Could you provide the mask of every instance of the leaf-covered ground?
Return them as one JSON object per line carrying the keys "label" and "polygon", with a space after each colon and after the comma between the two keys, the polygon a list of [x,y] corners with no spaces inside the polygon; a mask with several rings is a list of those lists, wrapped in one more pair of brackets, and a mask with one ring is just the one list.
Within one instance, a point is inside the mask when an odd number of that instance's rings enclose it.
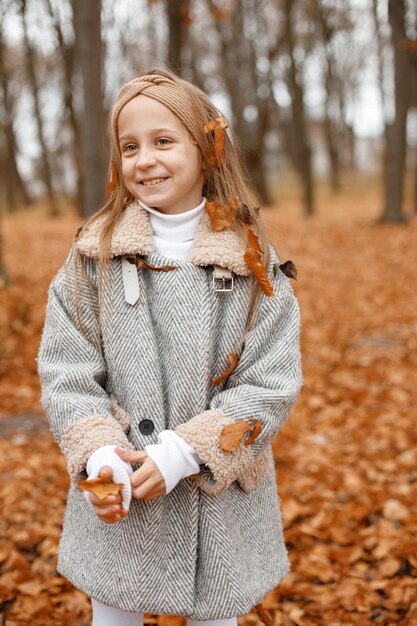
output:
{"label": "leaf-covered ground", "polygon": [[[415,284],[417,217],[405,225],[376,225],[379,203],[374,191],[365,185],[351,190],[350,197],[332,198],[321,192],[319,214],[306,220],[291,197],[264,211],[271,235],[283,260],[294,260],[300,276],[294,286],[301,307],[304,386],[294,412],[274,442],[278,482],[292,570],[277,589],[268,594],[264,602],[276,626],[417,624],[417,354],[417,289]],[[90,622],[90,601],[55,572],[57,544],[62,521],[68,481],[63,458],[42,420],[23,421],[19,414],[41,412],[35,359],[43,322],[47,286],[64,258],[78,223],[76,218],[47,219],[40,210],[3,218],[4,258],[13,284],[0,290],[0,473],[0,624],[11,626],[29,623],[33,626],[87,626]],[[145,621],[165,626],[183,626],[182,617],[147,615]],[[240,626],[257,625],[256,615],[238,617]]]}

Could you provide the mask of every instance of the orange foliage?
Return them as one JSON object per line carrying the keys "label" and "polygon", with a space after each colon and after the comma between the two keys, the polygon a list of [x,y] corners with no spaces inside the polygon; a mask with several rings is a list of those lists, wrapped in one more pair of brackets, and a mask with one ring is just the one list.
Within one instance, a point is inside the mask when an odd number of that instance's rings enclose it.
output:
{"label": "orange foliage", "polygon": [[[307,221],[292,201],[264,211],[271,239],[284,257],[294,259],[301,276],[293,286],[300,303],[304,388],[290,418],[273,442],[284,529],[292,570],[262,601],[275,626],[391,626],[409,626],[417,622],[417,481],[417,430],[415,426],[415,407],[417,403],[417,290],[409,287],[415,283],[416,216],[406,225],[375,225],[380,208],[377,197],[367,182],[365,190],[349,188],[350,196],[319,198],[320,213]],[[0,471],[2,478],[0,485],[0,610],[5,626],[83,626],[91,621],[90,600],[56,572],[56,554],[69,482],[62,454],[47,428],[44,417],[37,417],[38,428],[26,426],[31,414],[41,414],[35,359],[42,329],[48,283],[64,260],[79,220],[72,218],[49,219],[34,211],[4,217],[2,225],[5,264],[13,283],[0,291]],[[146,614],[144,622],[158,626],[186,626],[184,617]],[[255,626],[256,615],[238,617],[239,626]]]}
{"label": "orange foliage", "polygon": [[252,424],[246,421],[236,421],[230,424],[227,424],[223,429],[220,438],[220,446],[224,451],[228,451],[230,452],[236,450],[238,446],[243,439],[246,433],[250,433],[250,436],[244,440],[244,445],[250,445],[262,430],[262,425],[260,421],[252,417],[254,423]]}
{"label": "orange foliage", "polygon": [[219,117],[205,125],[204,128],[205,133],[214,132],[214,140],[215,160],[209,159],[212,163],[212,165],[219,165],[221,157],[223,153],[224,145],[224,133],[226,128],[228,128],[228,124],[225,120],[224,116],[219,116]]}
{"label": "orange foliage", "polygon": [[221,375],[216,378],[212,380],[212,385],[216,386],[220,385],[234,370],[238,364],[239,356],[237,353],[233,353],[228,356],[228,359],[230,363],[228,367]]}
{"label": "orange foliage", "polygon": [[114,159],[111,163],[111,173],[110,178],[108,182],[107,189],[107,193],[109,197],[115,190],[117,186],[117,168]]}
{"label": "orange foliage", "polygon": [[218,231],[224,230],[226,228],[230,227],[236,217],[237,203],[235,198],[231,198],[229,206],[225,206],[217,201],[206,201],[206,210],[209,216],[213,230]]}
{"label": "orange foliage", "polygon": [[261,251],[258,238],[251,228],[247,228],[248,246],[244,255],[244,259],[252,273],[257,280],[264,294],[269,297],[274,295],[273,287],[268,278],[266,267],[261,262]]}

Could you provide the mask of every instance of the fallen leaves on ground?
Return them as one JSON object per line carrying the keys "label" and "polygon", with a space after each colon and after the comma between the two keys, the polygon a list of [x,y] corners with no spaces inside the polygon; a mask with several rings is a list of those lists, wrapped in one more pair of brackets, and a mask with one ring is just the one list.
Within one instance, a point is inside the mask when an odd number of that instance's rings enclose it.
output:
{"label": "fallen leaves on ground", "polygon": [[[262,604],[270,612],[274,626],[351,625],[411,625],[417,623],[417,436],[415,421],[417,397],[417,291],[415,287],[415,243],[417,239],[416,217],[407,225],[375,225],[378,207],[376,196],[366,190],[346,198],[322,200],[318,216],[305,220],[293,203],[286,202],[264,212],[271,236],[282,258],[292,258],[298,269],[298,282],[291,282],[301,305],[304,387],[292,415],[273,443],[285,536],[293,569],[278,586],[265,597]],[[87,626],[91,620],[89,599],[56,573],[56,551],[63,518],[68,481],[63,458],[48,432],[26,433],[9,431],[0,441],[0,469],[2,477],[0,492],[0,607],[4,625]],[[1,393],[3,415],[40,410],[35,358],[43,321],[47,286],[66,253],[78,223],[75,218],[44,219],[41,214],[26,213],[4,218],[5,263],[13,280],[12,286],[1,292]],[[162,626],[185,626],[183,617],[146,615],[147,623]],[[258,615],[239,616],[239,626],[259,625]]]}

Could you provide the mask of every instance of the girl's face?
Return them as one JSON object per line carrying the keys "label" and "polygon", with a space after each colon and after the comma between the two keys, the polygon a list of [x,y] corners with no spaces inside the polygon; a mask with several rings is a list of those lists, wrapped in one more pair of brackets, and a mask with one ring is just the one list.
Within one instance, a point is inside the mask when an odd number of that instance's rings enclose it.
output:
{"label": "girl's face", "polygon": [[122,171],[125,184],[129,192],[149,206],[162,212],[172,214],[186,212],[201,203],[204,177],[201,165],[201,154],[188,131],[181,122],[169,109],[159,102],[141,94],[126,104],[121,111],[118,120],[118,134],[122,160]]}

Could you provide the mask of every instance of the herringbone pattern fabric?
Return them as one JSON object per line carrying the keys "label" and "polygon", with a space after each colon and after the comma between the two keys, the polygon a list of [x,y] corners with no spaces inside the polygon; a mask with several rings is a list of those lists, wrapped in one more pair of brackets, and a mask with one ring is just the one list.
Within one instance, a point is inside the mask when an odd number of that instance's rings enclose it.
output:
{"label": "herringbone pattern fabric", "polygon": [[[86,417],[99,414],[113,420],[109,396],[113,394],[130,419],[129,441],[138,449],[157,441],[158,431],[172,429],[209,409],[219,409],[233,419],[243,419],[248,415],[259,417],[264,428],[252,447],[256,455],[262,448],[271,455],[270,441],[290,411],[301,386],[298,306],[287,278],[280,272],[273,276],[273,256],[269,270],[277,298],[262,298],[259,326],[241,343],[246,320],[250,278],[237,275],[233,293],[217,295],[213,290],[211,269],[175,260],[176,270],[168,273],[138,270],[140,299],[133,307],[124,301],[120,257],[112,260],[112,302],[103,294],[103,358],[95,345],[96,322],[88,296],[82,299],[82,312],[89,338],[82,336],[75,317],[71,284],[71,260],[67,268],[69,283],[60,271],[51,288],[38,363],[44,404],[54,435],[59,442],[68,427]],[[245,614],[281,581],[289,566],[283,536],[274,472],[270,473],[260,486],[246,494],[236,482],[217,496],[206,495],[190,478],[182,480],[172,492],[153,501],[133,500],[127,518],[111,526],[100,521],[75,486],[71,485],[59,549],[58,570],[76,586],[101,602],[131,611],[183,615],[196,620],[222,619]],[[228,381],[216,388],[210,382],[227,367],[229,353],[238,352],[241,360]],[[153,420],[155,431],[147,436],[138,429],[141,419]],[[146,259],[154,265],[165,265],[168,260],[152,252]],[[87,259],[87,270],[96,281],[94,262]]]}

